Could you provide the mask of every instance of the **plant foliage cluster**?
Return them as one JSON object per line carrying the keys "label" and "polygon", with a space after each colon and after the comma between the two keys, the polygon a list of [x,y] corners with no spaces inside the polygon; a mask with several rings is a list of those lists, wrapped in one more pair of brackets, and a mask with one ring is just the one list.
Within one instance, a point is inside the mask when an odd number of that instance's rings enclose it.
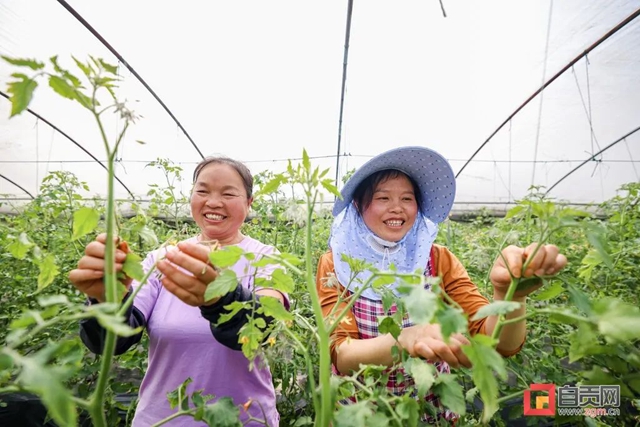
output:
{"label": "plant foliage cluster", "polygon": [[[601,218],[566,207],[542,197],[536,188],[501,220],[483,217],[469,223],[444,222],[438,240],[462,260],[473,280],[490,298],[489,269],[502,248],[509,244],[556,243],[569,258],[570,266],[557,277],[543,278],[547,284],[530,298],[527,319],[529,331],[526,347],[514,358],[504,359],[495,351],[496,337],[474,336],[465,351],[474,367],[436,376],[432,365],[395,350],[396,363],[411,374],[416,384],[408,395],[396,396],[386,390],[388,370],[370,364],[349,376],[330,375],[329,335],[344,320],[344,312],[335,312],[323,320],[315,290],[315,266],[320,255],[325,252],[332,218],[314,209],[323,193],[338,194],[326,172],[313,167],[305,151],[301,164],[290,164],[285,174],[260,173],[256,177],[258,191],[251,218],[242,232],[279,248],[282,254],[260,262],[274,262],[287,268],[275,272],[269,285],[289,293],[292,304],[288,313],[277,304],[263,304],[261,310],[278,320],[269,329],[260,318],[251,319],[240,332],[243,353],[251,359],[264,354],[272,369],[282,426],[415,426],[421,423],[420,415],[437,409],[413,396],[435,393],[446,407],[461,415],[460,425],[494,422],[500,426],[522,417],[522,393],[533,383],[620,385],[622,398],[621,416],[614,419],[556,418],[555,423],[628,425],[637,422],[640,403],[640,314],[637,285],[640,280],[640,184],[625,184],[618,196],[600,206]],[[82,78],[61,67],[55,56],[46,64],[35,61],[4,58],[19,68],[31,70],[31,75],[15,73],[9,87],[15,116],[28,106],[39,79],[46,79],[53,91],[84,106],[95,120],[109,159],[107,202],[84,200],[89,188],[70,172],[53,172],[44,179],[37,198],[17,215],[0,217],[2,321],[0,332],[0,393],[27,392],[39,395],[56,424],[74,426],[85,415],[97,426],[127,424],[135,407],[116,398],[124,394],[135,395],[146,366],[145,341],[119,358],[112,358],[115,336],[136,333],[123,324],[115,273],[107,274],[107,303],[89,307],[65,278],[82,255],[85,245],[99,232],[122,236],[133,250],[125,265],[126,273],[144,283],[139,256],[157,247],[196,234],[198,229],[183,215],[188,198],[175,191],[184,171],[167,159],[159,159],[148,166],[162,169],[167,182],[149,187],[150,205],[133,205],[134,215],[125,217],[113,197],[113,160],[128,128],[138,117],[116,98],[116,68],[101,60],[75,61]],[[467,332],[467,320],[462,310],[441,291],[437,282],[420,275],[381,271],[356,259],[346,259],[355,271],[367,269],[374,273],[366,285],[380,289],[399,277],[403,295],[397,302],[385,296],[387,308],[395,302],[398,311],[380,320],[380,329],[398,337],[402,321],[408,314],[415,323],[440,323],[444,335]],[[176,409],[176,416],[189,416],[213,426],[241,426],[238,416],[253,402],[233,402],[223,396],[186,395],[187,377],[184,384],[166,397]],[[108,330],[104,355],[91,356],[78,339],[78,320],[94,316]],[[208,287],[209,298],[230,291],[237,282],[226,267],[245,254],[229,248],[212,252],[211,261],[223,269],[219,279]],[[102,122],[105,112],[117,112],[125,124],[113,138],[105,134]],[[477,316],[500,315],[503,326],[505,316],[519,304],[507,301],[488,305]],[[336,400],[357,395],[357,404],[337,407]],[[513,277],[510,294],[527,282]],[[433,291],[423,289],[427,279]]]}

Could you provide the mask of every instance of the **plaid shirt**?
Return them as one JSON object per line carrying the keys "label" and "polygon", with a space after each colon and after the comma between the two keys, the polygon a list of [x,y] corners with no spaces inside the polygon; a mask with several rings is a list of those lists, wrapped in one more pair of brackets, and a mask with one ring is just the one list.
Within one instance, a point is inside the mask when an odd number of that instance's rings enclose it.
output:
{"label": "plaid shirt", "polygon": [[[374,300],[360,296],[351,309],[356,322],[360,339],[367,339],[374,338],[380,335],[378,327],[378,317],[389,316],[398,311],[395,303],[390,307],[389,311],[385,312],[382,301]],[[386,386],[389,393],[398,396],[405,395],[414,385],[414,379],[401,367],[385,369],[384,374],[390,375]],[[434,394],[430,392],[423,398],[432,404],[438,412],[437,418],[454,422],[459,416],[445,408]],[[435,362],[428,362],[434,365],[438,373],[450,373],[450,366],[445,361]],[[430,259],[424,275],[434,276],[435,272]],[[403,329],[414,325],[406,315],[402,323]],[[420,420],[434,424],[437,420],[424,414]],[[339,401],[343,404],[349,404],[358,401],[355,397]],[[333,374],[341,375],[333,365]],[[418,400],[417,392],[415,391],[411,394]],[[428,283],[424,289],[430,289]]]}

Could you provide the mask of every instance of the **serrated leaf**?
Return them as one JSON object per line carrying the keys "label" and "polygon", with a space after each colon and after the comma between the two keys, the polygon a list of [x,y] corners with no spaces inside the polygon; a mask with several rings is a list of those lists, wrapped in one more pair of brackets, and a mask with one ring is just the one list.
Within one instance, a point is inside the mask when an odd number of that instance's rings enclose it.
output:
{"label": "serrated leaf", "polygon": [[462,349],[472,363],[472,376],[474,383],[480,391],[480,395],[484,404],[484,409],[482,417],[483,422],[487,423],[498,409],[498,394],[499,390],[496,376],[505,381],[507,376],[504,360],[500,354],[493,347],[494,342],[490,337],[478,334],[471,338],[470,345],[463,345]]}
{"label": "serrated leaf", "polygon": [[238,407],[234,405],[233,400],[229,397],[223,397],[214,403],[206,406],[203,415],[202,420],[208,423],[209,426],[222,427],[242,427],[242,424],[239,419],[240,412]]}
{"label": "serrated leaf", "polygon": [[592,246],[598,253],[607,267],[613,268],[613,262],[608,252],[606,243],[604,230],[600,227],[594,225],[589,227],[586,231],[586,235],[587,239]]}
{"label": "serrated leaf", "polygon": [[592,311],[595,316],[599,332],[610,342],[632,342],[640,338],[640,308],[613,298],[604,298],[593,303]]}
{"label": "serrated leaf", "polygon": [[[404,396],[402,400],[396,407],[396,412],[399,417],[403,420],[403,427],[417,427],[419,418],[419,405],[416,400],[409,396]],[[370,420],[367,424],[367,427],[371,425]],[[387,423],[383,425],[389,425],[389,419]]]}
{"label": "serrated leaf", "polygon": [[451,334],[460,332],[461,333],[467,331],[468,322],[464,314],[460,309],[446,305],[436,312],[436,317],[437,323],[439,323],[441,327],[441,332],[446,342]]}
{"label": "serrated leaf", "polygon": [[428,393],[435,381],[436,370],[434,365],[418,358],[412,358],[403,363],[405,368],[414,380],[420,396],[424,396]]}
{"label": "serrated leaf", "polygon": [[440,373],[436,379],[435,384],[432,389],[434,393],[439,397],[442,404],[455,413],[463,416],[466,412],[466,404],[463,389],[458,380],[457,376],[450,374],[446,374]]}
{"label": "serrated leaf", "polygon": [[125,259],[122,270],[127,276],[139,282],[144,278],[145,274],[144,270],[142,266],[142,260],[140,256],[132,252],[128,252]]}
{"label": "serrated leaf", "polygon": [[373,410],[371,407],[372,403],[369,400],[359,401],[359,402],[347,405],[340,405],[334,419],[335,425],[337,427],[358,427],[367,426],[368,419],[374,414]]}
{"label": "serrated leaf", "polygon": [[128,324],[124,323],[124,318],[120,316],[104,314],[106,313],[96,312],[96,318],[99,324],[104,328],[109,331],[113,332],[117,335],[122,337],[126,337],[133,336],[138,334],[142,331],[142,327],[135,328],[131,328]]}
{"label": "serrated leaf", "polygon": [[21,260],[24,259],[29,249],[35,245],[28,239],[27,233],[23,232],[9,244],[7,248],[13,257]]}
{"label": "serrated leaf", "polygon": [[76,64],[77,67],[84,73],[86,77],[91,77],[93,73],[94,74],[92,69],[91,69],[90,65],[86,64],[86,65],[74,57],[72,57],[72,58]]}
{"label": "serrated leaf", "polygon": [[22,66],[27,67],[35,71],[39,70],[44,68],[45,64],[38,61],[34,59],[13,58],[2,55],[2,59],[11,64],[17,66]]}
{"label": "serrated leaf", "polygon": [[243,302],[235,301],[230,304],[224,306],[225,312],[220,315],[218,322],[216,325],[217,326],[221,325],[229,320],[234,316],[242,309],[246,307],[249,308],[252,306],[251,302]]}
{"label": "serrated leaf", "polygon": [[277,175],[261,187],[259,191],[256,193],[256,197],[259,196],[272,193],[277,191],[281,184],[287,180],[281,175]]}
{"label": "serrated leaf", "polygon": [[554,298],[564,292],[564,288],[562,282],[554,281],[550,286],[546,286],[542,288],[542,290],[538,292],[531,296],[531,298],[537,301],[546,301]]}
{"label": "serrated leaf", "polygon": [[484,306],[476,313],[472,319],[472,321],[478,320],[487,317],[491,315],[498,315],[507,314],[511,312],[520,308],[521,304],[517,302],[509,301],[503,301],[495,301],[489,304]]}
{"label": "serrated leaf", "polygon": [[282,269],[279,268],[274,270],[271,274],[272,283],[272,287],[275,289],[285,293],[289,293],[293,292],[295,285],[293,278]]}
{"label": "serrated leaf", "polygon": [[282,321],[293,320],[293,314],[286,310],[286,309],[280,301],[280,300],[274,297],[266,296],[260,296],[260,303],[263,308],[265,315],[273,317],[274,319]]}
{"label": "serrated leaf", "polygon": [[73,232],[72,239],[75,240],[92,232],[97,228],[100,216],[99,212],[94,209],[86,207],[83,207],[74,212],[73,217]]}
{"label": "serrated leaf", "polygon": [[329,192],[340,199],[342,199],[342,196],[340,192],[331,179],[325,179],[321,181],[321,183],[322,187]]}
{"label": "serrated leaf", "polygon": [[391,317],[386,317],[379,317],[378,319],[379,325],[378,329],[380,334],[385,334],[390,333],[396,341],[401,332],[401,326]]}
{"label": "serrated leaf", "polygon": [[219,250],[213,251],[209,254],[209,258],[212,264],[217,267],[222,268],[226,268],[235,265],[240,259],[244,253],[243,249],[237,246],[227,246]]}
{"label": "serrated leaf", "polygon": [[156,233],[150,228],[146,226],[143,226],[138,232],[139,237],[143,240],[144,244],[148,245],[149,246],[156,247],[159,243]]}
{"label": "serrated leaf", "polygon": [[434,293],[419,287],[415,287],[409,295],[402,298],[412,321],[416,324],[427,324],[431,322],[438,307],[438,298]]}
{"label": "serrated leaf", "polygon": [[10,117],[13,117],[21,113],[28,108],[33,96],[34,91],[38,85],[36,81],[29,78],[25,75],[14,72],[13,77],[19,79],[9,82],[7,91],[11,94],[9,99],[12,105]]}
{"label": "serrated leaf", "polygon": [[26,357],[21,359],[20,363],[22,366],[21,372],[18,378],[18,382],[22,384],[28,389],[33,391],[40,396],[48,411],[48,413],[59,426],[73,426],[77,425],[77,413],[72,394],[63,382],[63,378],[56,374],[56,371],[50,367],[43,364],[35,358]]}
{"label": "serrated leaf", "polygon": [[38,283],[37,290],[40,291],[50,285],[59,273],[59,269],[55,262],[55,258],[53,254],[47,254],[43,259],[38,262],[38,266],[40,270],[38,277]]}
{"label": "serrated leaf", "polygon": [[210,300],[214,298],[223,296],[230,292],[235,290],[238,285],[238,281],[237,276],[235,272],[231,270],[222,270],[216,279],[208,285],[204,295],[205,302]]}
{"label": "serrated leaf", "polygon": [[117,75],[117,66],[112,65],[105,61],[101,58],[97,58],[99,62],[106,71],[114,75]]}
{"label": "serrated leaf", "polygon": [[49,86],[57,93],[63,97],[72,100],[76,100],[76,90],[71,86],[62,78],[55,75],[49,76]]}
{"label": "serrated leaf", "polygon": [[177,407],[183,408],[185,400],[186,398],[187,410],[188,408],[188,396],[186,392],[187,386],[192,382],[192,378],[188,377],[186,380],[175,389],[167,393],[167,399],[170,405],[171,410]]}

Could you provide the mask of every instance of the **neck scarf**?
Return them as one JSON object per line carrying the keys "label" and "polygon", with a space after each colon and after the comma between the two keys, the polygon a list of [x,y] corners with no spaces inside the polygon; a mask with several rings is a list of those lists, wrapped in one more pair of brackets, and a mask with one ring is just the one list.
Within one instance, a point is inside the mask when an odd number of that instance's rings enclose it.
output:
{"label": "neck scarf", "polygon": [[[352,202],[336,216],[332,224],[329,245],[333,254],[335,272],[339,282],[353,293],[370,278],[371,272],[367,270],[359,273],[350,284],[351,272],[348,263],[341,260],[341,255],[345,254],[352,258],[364,260],[382,271],[388,271],[391,264],[395,266],[398,273],[412,273],[419,269],[425,271],[430,255],[431,247],[437,235],[438,226],[418,212],[414,225],[399,242],[389,242],[375,235],[366,225]],[[370,299],[379,301],[383,297],[372,288],[368,288],[361,294]],[[384,287],[395,292],[399,281]]]}

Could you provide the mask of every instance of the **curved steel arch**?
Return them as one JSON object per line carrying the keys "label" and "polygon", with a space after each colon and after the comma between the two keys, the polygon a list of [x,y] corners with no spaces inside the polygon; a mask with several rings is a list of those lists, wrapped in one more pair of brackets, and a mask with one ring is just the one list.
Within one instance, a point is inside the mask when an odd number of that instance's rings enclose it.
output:
{"label": "curved steel arch", "polygon": [[[27,107],[27,111],[42,121],[61,134],[74,144],[99,164],[106,170],[109,170],[103,163],[90,152],[66,133],[53,124],[49,121],[37,113]],[[135,195],[131,192],[129,188],[114,174],[114,178],[118,181],[134,200],[136,199]],[[0,95],[10,101],[10,97],[6,94],[0,90]]]}
{"label": "curved steel arch", "polygon": [[135,70],[93,27],[77,12],[64,0],[58,0],[59,5],[60,4],[70,13],[116,57],[140,82],[158,102],[174,121],[194,147],[203,160],[204,156],[194,141],[180,122],[160,98],[146,82]]}
{"label": "curved steel arch", "polygon": [[31,197],[32,201],[34,198],[34,197],[31,193],[21,186],[15,182],[5,176],[1,174],[0,173],[0,178],[2,178],[9,182],[15,186],[19,188],[24,192]]}
{"label": "curved steel arch", "polygon": [[566,174],[555,183],[545,192],[545,196],[549,194],[549,192],[559,184],[565,179],[576,171],[580,168],[594,159],[605,151],[619,143],[640,130],[640,127],[638,127],[633,130],[615,141],[599,151],[584,161]]}
{"label": "curved steel arch", "polygon": [[457,179],[466,167],[473,159],[498,132],[518,113],[531,101],[559,77],[572,67],[577,62],[581,59],[586,56],[598,46],[635,19],[640,15],[640,9],[638,9],[618,24],[580,54],[577,56],[558,72],[548,80],[521,104],[518,108],[501,123],[497,128],[480,146],[465,163],[455,176]]}

